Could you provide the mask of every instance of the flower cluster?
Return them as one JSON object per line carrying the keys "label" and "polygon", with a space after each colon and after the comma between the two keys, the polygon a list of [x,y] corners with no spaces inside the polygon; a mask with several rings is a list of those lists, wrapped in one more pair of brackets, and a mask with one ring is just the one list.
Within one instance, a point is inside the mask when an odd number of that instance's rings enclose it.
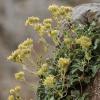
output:
{"label": "flower cluster", "polygon": [[47,63],[44,63],[41,67],[37,72],[37,75],[42,76],[40,75],[45,75],[46,71],[47,73],[48,67]]}
{"label": "flower cluster", "polygon": [[44,81],[43,80],[43,85],[50,88],[53,88],[55,83],[55,79],[53,75],[49,75],[49,77],[48,75]]}
{"label": "flower cluster", "polygon": [[15,88],[10,90],[10,96],[9,94],[8,100],[23,100],[21,96],[20,95],[21,87],[20,86],[16,86]]}
{"label": "flower cluster", "polygon": [[68,58],[59,58],[58,63],[59,67],[62,69],[64,69],[68,67],[70,63],[70,59]]}
{"label": "flower cluster", "polygon": [[24,74],[25,75],[23,71],[21,71],[15,74],[15,76],[16,80],[20,80],[21,81],[25,80]]}
{"label": "flower cluster", "polygon": [[[41,36],[47,35],[52,37],[54,42],[55,42],[55,39],[57,42],[57,36],[59,32],[59,30],[58,32],[59,28],[63,25],[61,25],[64,19],[65,20],[69,20],[71,15],[72,9],[72,7],[60,6],[54,5],[50,5],[52,6],[48,6],[50,7],[48,8],[52,15],[52,18],[47,18],[42,21],[44,22],[40,22],[39,18],[37,17],[31,16],[33,17],[28,17],[28,18],[25,23],[25,25],[28,25],[33,27],[35,31],[36,31],[40,34],[38,35]],[[54,25],[55,22],[55,25],[58,25],[54,27],[53,23]],[[55,21],[56,18],[57,21]]]}
{"label": "flower cluster", "polygon": [[48,10],[51,12],[54,17],[63,16],[67,16],[69,12],[73,11],[72,10],[72,8],[70,7],[62,6],[60,7],[56,5],[52,5],[50,6],[49,6]]}
{"label": "flower cluster", "polygon": [[31,16],[33,17],[28,17],[28,19],[26,21],[25,25],[27,26],[28,25],[33,26],[35,24],[33,23],[38,23],[39,22],[39,18],[37,17]]}
{"label": "flower cluster", "polygon": [[79,44],[81,44],[79,45],[83,47],[81,48],[89,48],[91,45],[92,44],[91,39],[85,36],[81,36],[80,38],[76,39],[76,43]]}
{"label": "flower cluster", "polygon": [[[52,27],[52,19],[48,18],[44,20],[43,23],[37,22],[39,23],[33,23],[31,24],[33,25],[29,24],[28,25],[33,27],[35,31],[37,31],[41,37],[42,36],[46,34],[46,32],[48,32]],[[28,20],[30,19],[26,20],[26,23]]]}
{"label": "flower cluster", "polygon": [[24,49],[31,48],[33,45],[33,40],[29,38],[27,40],[22,43],[17,47],[20,49]]}
{"label": "flower cluster", "polygon": [[18,49],[13,52],[12,53],[8,58],[8,60],[15,61],[13,62],[23,63],[26,58],[31,54],[31,50],[33,45],[33,40],[31,39],[27,39],[27,40],[23,42],[23,43],[18,46]]}
{"label": "flower cluster", "polygon": [[72,42],[71,38],[66,37],[64,38],[64,42],[67,46],[68,45],[72,44]]}

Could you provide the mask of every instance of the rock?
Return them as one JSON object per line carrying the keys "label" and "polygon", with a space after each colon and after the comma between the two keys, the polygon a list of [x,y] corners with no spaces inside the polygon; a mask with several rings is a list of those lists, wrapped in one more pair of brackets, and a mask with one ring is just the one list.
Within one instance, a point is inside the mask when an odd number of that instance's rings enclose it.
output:
{"label": "rock", "polygon": [[83,24],[90,23],[94,20],[99,24],[100,24],[100,3],[87,3],[89,4],[84,4],[77,6],[73,8],[72,19],[74,22],[81,23]]}

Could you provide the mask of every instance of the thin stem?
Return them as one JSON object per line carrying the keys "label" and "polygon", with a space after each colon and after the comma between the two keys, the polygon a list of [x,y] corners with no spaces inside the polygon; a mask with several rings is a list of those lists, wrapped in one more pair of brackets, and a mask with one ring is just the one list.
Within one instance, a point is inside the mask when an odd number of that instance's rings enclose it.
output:
{"label": "thin stem", "polygon": [[30,73],[31,74],[37,75],[32,71],[30,70],[24,65],[23,66],[23,70],[24,70]]}
{"label": "thin stem", "polygon": [[82,96],[82,94],[83,90],[82,85],[80,80],[79,78],[80,90]]}

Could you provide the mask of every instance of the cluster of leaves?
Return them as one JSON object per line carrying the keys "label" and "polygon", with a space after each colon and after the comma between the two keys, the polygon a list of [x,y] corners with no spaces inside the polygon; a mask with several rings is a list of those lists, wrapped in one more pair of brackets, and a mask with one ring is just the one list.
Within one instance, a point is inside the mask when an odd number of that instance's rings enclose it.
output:
{"label": "cluster of leaves", "polygon": [[[89,94],[90,93],[86,92],[88,87],[95,77],[96,74],[100,68],[100,42],[99,27],[98,30],[96,26],[97,26],[95,21],[87,25],[78,24],[72,23],[71,15],[72,9],[71,7],[65,7],[63,6],[59,7],[56,5],[50,5],[49,9],[52,15],[52,17],[43,21],[43,23],[40,23],[40,19],[36,17],[30,17],[27,19],[26,24],[32,26],[39,34],[42,40],[45,44],[45,46],[50,47],[46,44],[48,44],[43,36],[47,35],[53,40],[55,48],[53,54],[53,56],[45,59],[45,61],[40,59],[44,57],[38,57],[39,59],[34,63],[32,54],[33,48],[34,46],[32,40],[30,44],[30,39],[21,44],[23,48],[18,48],[21,52],[14,53],[9,57],[8,58],[13,61],[19,63],[18,61],[20,60],[24,62],[20,62],[24,68],[26,70],[32,74],[39,75],[37,76],[41,79],[39,81],[39,85],[37,89],[37,100],[88,100],[89,98]],[[17,80],[26,81],[26,79],[24,75],[24,71],[19,73],[15,74],[15,76]],[[27,69],[27,64],[26,60],[30,61],[30,65],[38,67],[36,68],[37,72],[30,71],[28,67]],[[24,52],[21,50],[26,50],[26,48],[31,50],[30,51],[29,53],[24,53],[24,55],[26,56],[21,56]],[[26,57],[23,60],[22,57]],[[16,57],[18,60],[14,59]],[[31,44],[31,49],[30,47]],[[36,54],[35,50],[34,51]]]}

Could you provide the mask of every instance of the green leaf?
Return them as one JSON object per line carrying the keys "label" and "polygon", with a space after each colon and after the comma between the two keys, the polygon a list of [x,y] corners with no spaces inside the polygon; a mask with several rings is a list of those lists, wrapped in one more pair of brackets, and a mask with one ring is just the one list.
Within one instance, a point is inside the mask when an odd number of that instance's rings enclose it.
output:
{"label": "green leaf", "polygon": [[55,100],[53,96],[48,100]]}
{"label": "green leaf", "polygon": [[92,70],[92,76],[94,77],[100,68],[100,64],[96,65],[91,68]]}
{"label": "green leaf", "polygon": [[98,44],[100,43],[100,39],[96,39],[94,43],[94,49],[96,49],[99,45]]}

